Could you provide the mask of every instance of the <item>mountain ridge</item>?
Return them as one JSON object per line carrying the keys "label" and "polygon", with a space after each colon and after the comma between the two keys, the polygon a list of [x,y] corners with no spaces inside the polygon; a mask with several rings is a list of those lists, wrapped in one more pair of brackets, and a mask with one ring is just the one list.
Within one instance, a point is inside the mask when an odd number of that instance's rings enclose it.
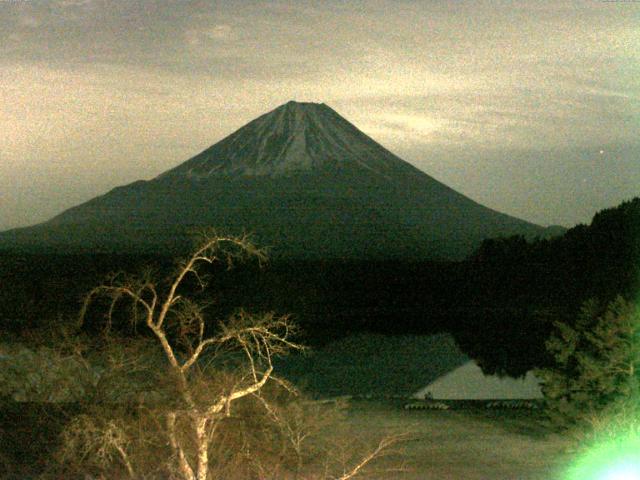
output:
{"label": "mountain ridge", "polygon": [[[258,117],[189,160],[160,175],[158,179],[181,174],[190,177],[206,177],[211,175],[234,176],[287,176],[311,172],[327,168],[334,169],[349,163],[383,176],[398,172],[401,164],[404,169],[417,169],[395,155],[373,140],[324,103],[290,101]],[[245,140],[249,136],[259,140],[253,143]]]}
{"label": "mountain ridge", "polygon": [[64,212],[41,224],[0,234],[0,246],[13,246],[107,251],[181,249],[187,244],[187,231],[210,227],[234,234],[253,233],[257,244],[273,247],[273,255],[301,258],[403,258],[407,259],[464,258],[487,237],[521,234],[530,237],[546,235],[544,228],[485,207],[459,193],[396,156],[324,104],[302,103],[292,101],[260,116],[195,156],[149,181],[138,181],[115,189]]}

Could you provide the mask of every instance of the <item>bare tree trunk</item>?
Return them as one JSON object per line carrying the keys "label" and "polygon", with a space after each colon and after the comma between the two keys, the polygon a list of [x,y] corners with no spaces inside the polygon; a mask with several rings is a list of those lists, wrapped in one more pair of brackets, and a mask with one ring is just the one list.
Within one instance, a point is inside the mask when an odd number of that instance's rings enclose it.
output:
{"label": "bare tree trunk", "polygon": [[184,480],[197,480],[193,471],[187,460],[183,450],[178,441],[175,428],[176,418],[176,412],[170,412],[167,416],[167,427],[170,443],[175,455],[177,456],[178,468]]}
{"label": "bare tree trunk", "polygon": [[198,415],[195,419],[195,424],[197,444],[197,480],[207,480],[208,472],[208,436],[206,430],[208,419],[205,417]]}

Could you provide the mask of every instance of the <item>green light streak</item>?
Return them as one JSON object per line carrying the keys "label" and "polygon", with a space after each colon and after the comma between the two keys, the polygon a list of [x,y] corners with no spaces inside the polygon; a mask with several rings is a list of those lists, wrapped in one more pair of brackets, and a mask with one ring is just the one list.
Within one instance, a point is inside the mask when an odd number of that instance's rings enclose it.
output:
{"label": "green light streak", "polygon": [[582,453],[568,470],[562,480],[640,480],[640,432],[634,431],[600,444],[595,445]]}

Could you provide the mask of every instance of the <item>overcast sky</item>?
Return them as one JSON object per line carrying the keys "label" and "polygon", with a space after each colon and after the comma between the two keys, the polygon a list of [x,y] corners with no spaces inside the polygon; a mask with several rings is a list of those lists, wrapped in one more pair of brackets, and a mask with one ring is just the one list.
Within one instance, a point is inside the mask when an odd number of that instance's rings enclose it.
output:
{"label": "overcast sky", "polygon": [[261,114],[291,100],[325,102],[374,139],[430,175],[486,206],[544,225],[587,223],[595,212],[640,194],[640,1],[408,1],[398,0],[286,1],[0,0],[0,229],[34,224],[122,184],[150,178],[184,161]]}

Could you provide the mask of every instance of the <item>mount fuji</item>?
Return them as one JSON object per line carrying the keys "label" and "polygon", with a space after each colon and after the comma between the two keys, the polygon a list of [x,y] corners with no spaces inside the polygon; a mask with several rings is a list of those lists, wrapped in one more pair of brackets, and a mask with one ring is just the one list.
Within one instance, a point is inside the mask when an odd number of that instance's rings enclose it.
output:
{"label": "mount fuji", "polygon": [[272,257],[319,259],[341,258],[352,259],[459,259],[470,253],[484,238],[520,234],[527,236],[547,236],[547,229],[485,207],[446,186],[398,157],[370,138],[325,104],[292,102],[262,115],[194,157],[153,179],[122,186],[66,211],[42,224],[0,233],[0,248],[26,250],[134,252],[145,251],[180,250],[186,246],[189,231],[204,227],[213,227],[222,232],[251,234],[258,245],[270,247]]}

